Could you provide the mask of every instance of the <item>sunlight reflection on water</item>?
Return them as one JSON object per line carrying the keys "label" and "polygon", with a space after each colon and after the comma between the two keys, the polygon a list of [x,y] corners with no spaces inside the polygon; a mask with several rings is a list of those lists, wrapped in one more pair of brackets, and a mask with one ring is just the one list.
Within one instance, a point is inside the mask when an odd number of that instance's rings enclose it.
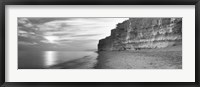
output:
{"label": "sunlight reflection on water", "polygon": [[[73,63],[69,61],[73,61],[74,66],[71,67],[73,67],[75,66],[82,68],[84,66],[92,66],[92,64],[96,62],[96,57],[97,59],[98,54],[92,51],[20,51],[19,53],[18,62],[19,66],[17,67],[20,69],[43,69],[48,68],[52,66],[68,62],[70,62],[69,64]],[[76,65],[80,65],[80,66],[78,66]],[[81,65],[79,64],[83,64]]]}
{"label": "sunlight reflection on water", "polygon": [[44,52],[45,61],[45,65],[48,66],[50,66],[56,64],[57,58],[56,59],[57,55],[57,52],[53,51],[48,51]]}

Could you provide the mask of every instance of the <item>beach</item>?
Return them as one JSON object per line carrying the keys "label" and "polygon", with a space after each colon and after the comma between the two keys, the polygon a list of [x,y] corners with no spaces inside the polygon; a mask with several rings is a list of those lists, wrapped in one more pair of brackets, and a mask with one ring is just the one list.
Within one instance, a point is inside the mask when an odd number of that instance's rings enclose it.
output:
{"label": "beach", "polygon": [[97,62],[95,57],[89,56],[83,56],[85,57],[81,58],[69,61],[59,64],[48,67],[48,69],[92,69],[93,67],[94,65],[95,67],[96,62]]}
{"label": "beach", "polygon": [[146,49],[135,51],[100,51],[97,59],[98,61],[97,65],[94,67],[97,69],[182,69],[182,45],[178,46],[176,46],[164,48],[154,49]]}
{"label": "beach", "polygon": [[98,54],[97,58],[95,57],[90,56],[92,55],[85,56],[82,58],[80,58],[69,61],[49,67],[47,68],[52,69],[182,69],[182,47],[180,44],[179,46],[167,47],[168,48],[150,49],[145,49],[133,51],[102,51],[98,52]]}

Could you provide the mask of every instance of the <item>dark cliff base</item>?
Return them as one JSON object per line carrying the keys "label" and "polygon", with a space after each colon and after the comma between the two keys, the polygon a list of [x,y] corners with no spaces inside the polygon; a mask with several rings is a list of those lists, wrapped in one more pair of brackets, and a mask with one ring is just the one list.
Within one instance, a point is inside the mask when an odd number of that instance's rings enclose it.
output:
{"label": "dark cliff base", "polygon": [[153,49],[146,49],[135,51],[103,51],[99,52],[98,61],[98,63],[95,68],[100,69],[182,69],[182,45],[178,45],[180,46],[174,46],[165,48]]}

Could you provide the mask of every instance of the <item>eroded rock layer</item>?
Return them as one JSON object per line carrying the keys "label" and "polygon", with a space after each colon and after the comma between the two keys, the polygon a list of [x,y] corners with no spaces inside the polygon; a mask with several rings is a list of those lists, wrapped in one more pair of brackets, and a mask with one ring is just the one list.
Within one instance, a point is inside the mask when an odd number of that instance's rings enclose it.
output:
{"label": "eroded rock layer", "polygon": [[116,28],[112,30],[111,31],[111,35],[105,38],[100,40],[98,46],[98,51],[103,51],[122,50],[132,50],[145,49],[160,48],[164,48],[169,46],[180,45],[182,41],[182,18],[129,18],[129,19],[121,23],[117,24]]}

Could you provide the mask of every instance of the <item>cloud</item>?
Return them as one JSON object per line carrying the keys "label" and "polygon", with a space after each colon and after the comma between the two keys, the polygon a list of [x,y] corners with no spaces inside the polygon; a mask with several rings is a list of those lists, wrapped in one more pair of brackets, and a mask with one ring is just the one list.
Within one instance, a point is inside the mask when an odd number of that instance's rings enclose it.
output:
{"label": "cloud", "polygon": [[102,34],[83,34],[81,35],[74,35],[71,37],[87,37],[98,36]]}
{"label": "cloud", "polygon": [[28,33],[28,32],[22,30],[18,30],[18,32],[19,34]]}
{"label": "cloud", "polygon": [[96,48],[97,48],[98,40],[110,35],[110,31],[116,27],[116,24],[123,22],[123,21],[129,19],[127,18],[22,18],[17,20],[19,25],[18,28],[20,29],[19,32],[20,33],[25,33],[31,36],[40,36],[42,39],[38,42],[48,44],[53,44],[57,45],[56,47],[60,48],[64,47],[68,47],[76,49],[81,46],[81,49]]}
{"label": "cloud", "polygon": [[25,18],[30,19],[28,20],[34,24],[41,24],[53,21],[60,20],[66,20],[70,18],[57,17],[27,17]]}
{"label": "cloud", "polygon": [[[52,36],[55,32],[56,35],[56,32],[59,37],[58,33],[72,33],[76,35],[87,34],[92,34],[96,33],[101,34],[108,36],[110,34],[110,30],[116,27],[116,24],[123,21],[124,20],[128,18],[76,18],[72,19],[72,18],[68,20],[58,20],[45,23],[43,25],[39,25],[39,27],[41,31],[45,31],[45,34],[48,34],[50,31]],[[98,39],[99,39],[103,37],[99,37]]]}
{"label": "cloud", "polygon": [[18,44],[23,45],[35,45],[38,44],[34,42],[32,43],[23,41],[19,41]]}

